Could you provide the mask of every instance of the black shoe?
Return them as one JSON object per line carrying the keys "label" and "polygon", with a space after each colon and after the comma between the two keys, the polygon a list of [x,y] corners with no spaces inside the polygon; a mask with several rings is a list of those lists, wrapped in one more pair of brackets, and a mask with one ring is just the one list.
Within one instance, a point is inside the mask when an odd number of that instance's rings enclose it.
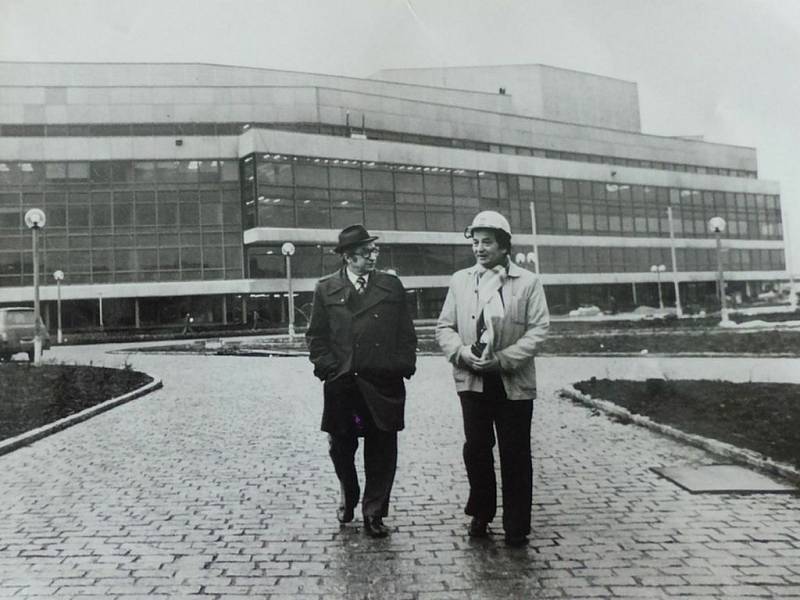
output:
{"label": "black shoe", "polygon": [[351,522],[354,518],[354,506],[339,506],[337,510],[337,520],[343,524]]}
{"label": "black shoe", "polygon": [[389,535],[389,529],[384,525],[380,516],[364,516],[364,530],[370,537],[377,538],[382,538]]}
{"label": "black shoe", "polygon": [[520,548],[528,545],[529,541],[527,536],[522,534],[505,534],[505,544],[510,547]]}
{"label": "black shoe", "polygon": [[477,517],[473,517],[470,523],[468,530],[468,536],[474,538],[483,538],[488,536],[488,522],[484,520]]}
{"label": "black shoe", "polygon": [[354,510],[359,501],[360,491],[358,484],[351,488],[349,488],[343,484],[341,484],[340,495],[340,504],[337,510],[337,520],[343,524],[351,522],[354,518]]}

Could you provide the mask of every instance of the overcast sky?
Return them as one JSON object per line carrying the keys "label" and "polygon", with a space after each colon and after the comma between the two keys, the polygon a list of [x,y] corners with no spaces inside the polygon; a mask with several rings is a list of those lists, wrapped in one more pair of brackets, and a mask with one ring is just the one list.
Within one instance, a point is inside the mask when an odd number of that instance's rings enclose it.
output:
{"label": "overcast sky", "polygon": [[707,141],[757,147],[760,178],[780,181],[794,272],[800,274],[800,170],[797,160],[800,130],[800,3],[796,0],[463,0],[135,0],[0,0],[0,61],[201,62],[273,68],[364,77],[382,68],[539,63],[600,74],[638,82],[643,132],[667,135],[703,135]]}

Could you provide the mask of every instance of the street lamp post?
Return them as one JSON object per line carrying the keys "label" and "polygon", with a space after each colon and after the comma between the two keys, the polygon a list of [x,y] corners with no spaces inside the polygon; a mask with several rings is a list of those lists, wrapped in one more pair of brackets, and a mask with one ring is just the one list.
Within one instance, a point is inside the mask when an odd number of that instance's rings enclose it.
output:
{"label": "street lamp post", "polygon": [[718,290],[721,307],[721,319],[724,323],[728,321],[728,311],[725,291],[725,287],[722,263],[721,240],[721,234],[725,231],[726,221],[721,217],[716,216],[709,219],[708,224],[709,231],[715,234],[716,242],[717,266],[717,278]]}
{"label": "street lamp post", "polygon": [[667,210],[668,222],[669,226],[670,244],[671,263],[672,269],[673,283],[675,294],[675,299],[676,313],[677,317],[682,317],[683,314],[680,297],[680,291],[677,270],[677,264],[675,242],[674,225],[672,207],[668,205]]}
{"label": "street lamp post", "polygon": [[533,200],[529,204],[531,219],[531,228],[533,240],[532,251],[527,254],[528,261],[533,263],[535,268],[535,272],[538,276],[540,272],[540,266],[536,257],[538,252],[537,228],[535,206]]}
{"label": "street lamp post", "polygon": [[53,278],[55,279],[57,287],[57,344],[63,344],[62,322],[61,301],[61,292],[60,290],[61,282],[64,278],[64,273],[60,270],[56,270],[53,274]]}
{"label": "street lamp post", "polygon": [[659,308],[663,310],[664,309],[664,305],[660,278],[662,273],[666,271],[666,267],[663,263],[658,265],[651,265],[650,271],[656,274],[657,280],[658,292],[659,304]]}
{"label": "street lamp post", "polygon": [[288,305],[289,319],[288,332],[290,341],[294,340],[295,333],[294,322],[294,304],[292,280],[291,269],[291,256],[295,253],[296,247],[290,242],[285,242],[280,249],[286,260],[286,270],[288,294]]}
{"label": "street lamp post", "polygon": [[34,365],[40,365],[41,361],[42,344],[40,324],[39,268],[38,245],[38,234],[40,229],[44,228],[46,221],[45,213],[41,209],[33,208],[26,212],[24,218],[26,226],[32,231],[33,276],[34,300]]}

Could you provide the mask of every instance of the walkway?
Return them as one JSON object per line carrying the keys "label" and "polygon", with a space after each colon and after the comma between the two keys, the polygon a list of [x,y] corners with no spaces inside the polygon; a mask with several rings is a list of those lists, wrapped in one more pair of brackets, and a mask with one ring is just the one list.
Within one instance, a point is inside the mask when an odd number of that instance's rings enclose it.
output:
{"label": "walkway", "polygon": [[[536,403],[534,428],[535,474],[534,534],[530,548],[515,550],[504,547],[498,520],[493,540],[473,542],[466,537],[462,508],[466,487],[461,462],[461,418],[447,367],[441,358],[424,357],[409,389],[408,428],[400,437],[400,461],[392,511],[386,522],[397,529],[387,541],[366,539],[356,523],[340,528],[335,519],[337,486],[318,425],[322,394],[306,359],[136,355],[127,357],[134,367],[163,377],[164,389],[0,458],[0,598],[314,598],[484,599],[503,598],[800,598],[800,497],[783,495],[691,495],[651,472],[651,466],[714,462],[708,455],[636,427],[619,424],[548,393]],[[81,362],[120,364],[127,356],[88,347],[55,349],[54,355]]]}

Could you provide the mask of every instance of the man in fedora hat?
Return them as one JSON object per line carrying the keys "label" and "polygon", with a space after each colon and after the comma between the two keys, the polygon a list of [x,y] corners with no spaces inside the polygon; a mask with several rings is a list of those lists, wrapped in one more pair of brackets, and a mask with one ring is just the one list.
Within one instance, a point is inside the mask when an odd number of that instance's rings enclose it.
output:
{"label": "man in fedora hat", "polygon": [[374,237],[361,224],[347,226],[340,233],[335,251],[342,256],[344,266],[338,271],[320,280],[315,287],[311,318],[306,338],[315,375],[324,381],[324,405],[321,429],[329,434],[329,451],[340,485],[341,494],[337,517],[340,523],[351,522],[361,493],[354,462],[359,436],[364,438],[365,486],[361,500],[365,532],[372,537],[385,537],[389,532],[382,519],[386,516],[397,463],[397,432],[404,428],[405,378],[410,378],[415,372],[416,335],[406,304],[405,288],[397,277],[374,269],[379,252]]}

